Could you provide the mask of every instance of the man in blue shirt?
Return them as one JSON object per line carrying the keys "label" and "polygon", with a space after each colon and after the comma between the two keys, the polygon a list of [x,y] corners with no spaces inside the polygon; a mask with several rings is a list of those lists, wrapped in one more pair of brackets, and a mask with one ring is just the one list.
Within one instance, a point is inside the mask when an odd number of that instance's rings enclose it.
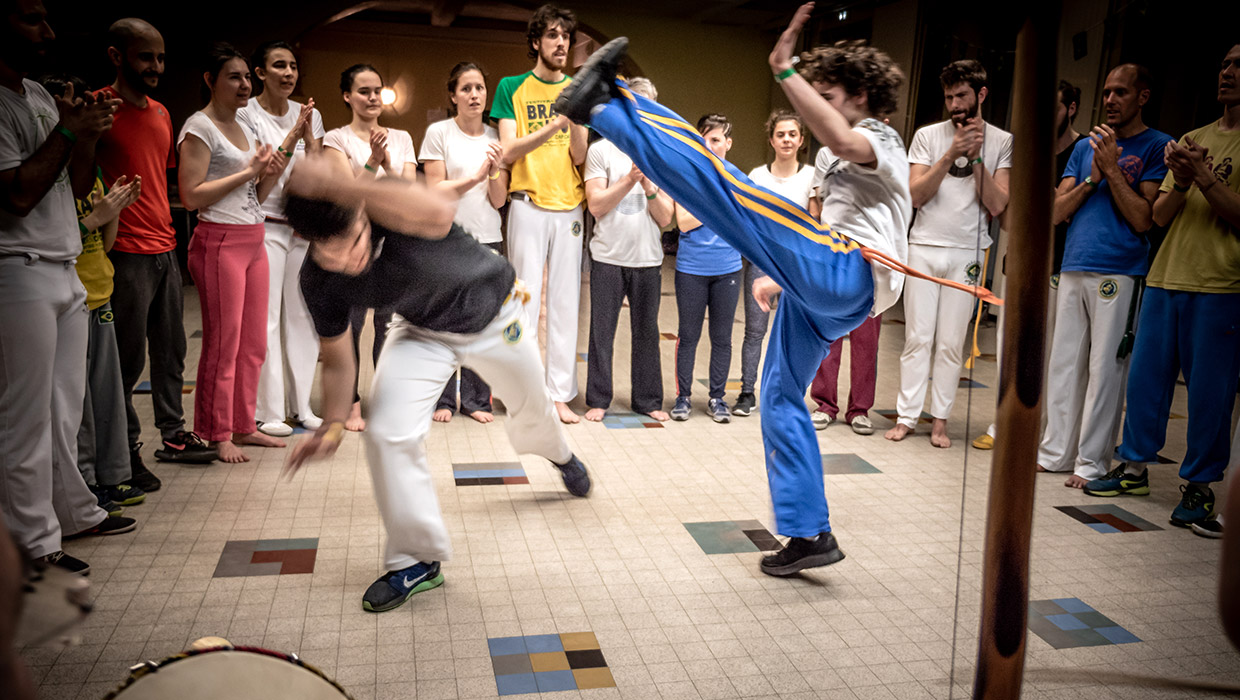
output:
{"label": "man in blue shirt", "polygon": [[1148,70],[1134,64],[1124,64],[1110,71],[1103,88],[1105,123],[1094,128],[1074,149],[1055,198],[1054,223],[1070,219],[1059,283],[1055,328],[1050,350],[1047,423],[1038,454],[1039,471],[1074,471],[1064,485],[1079,488],[1107,473],[1113,453],[1123,398],[1130,338],[1125,337],[1134,330],[1140,283],[1147,271],[1149,245],[1144,233],[1152,226],[1152,205],[1166,171],[1162,151],[1171,137],[1144,124],[1140,112],[1150,95]]}

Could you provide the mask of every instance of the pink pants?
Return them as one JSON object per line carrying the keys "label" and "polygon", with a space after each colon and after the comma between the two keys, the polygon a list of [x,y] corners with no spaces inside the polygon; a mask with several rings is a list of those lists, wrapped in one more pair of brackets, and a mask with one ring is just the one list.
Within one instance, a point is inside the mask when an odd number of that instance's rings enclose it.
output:
{"label": "pink pants", "polygon": [[230,439],[231,433],[250,434],[256,429],[255,416],[258,382],[266,351],[266,322],[269,281],[268,263],[264,243],[264,224],[240,225],[200,221],[191,239],[188,256],[189,269],[197,287],[201,305],[203,328],[202,348],[197,377],[194,424],[195,430],[203,439],[214,442]]}
{"label": "pink pants", "polygon": [[[845,418],[847,422],[860,415],[865,415],[873,406],[875,397],[877,355],[881,316],[869,317],[856,329],[849,333],[851,383],[849,393],[848,409]],[[820,365],[811,387],[811,396],[818,405],[818,410],[835,417],[838,412],[838,377],[841,364],[842,337],[831,344],[829,354]]]}

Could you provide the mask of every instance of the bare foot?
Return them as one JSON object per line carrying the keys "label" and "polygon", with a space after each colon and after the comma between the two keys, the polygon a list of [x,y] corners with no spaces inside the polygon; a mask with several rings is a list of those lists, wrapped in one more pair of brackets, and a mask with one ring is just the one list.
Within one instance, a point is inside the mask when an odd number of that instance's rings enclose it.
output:
{"label": "bare foot", "polygon": [[560,402],[556,401],[555,406],[556,410],[561,421],[566,424],[578,424],[581,418],[570,408],[566,402]]}
{"label": "bare foot", "polygon": [[1088,482],[1089,481],[1074,474],[1065,481],[1065,487],[1080,489],[1083,489]]}
{"label": "bare foot", "polygon": [[217,448],[219,461],[227,463],[241,463],[250,461],[248,457],[237,445],[230,441],[211,442],[211,446]]}
{"label": "bare foot", "polygon": [[885,439],[893,441],[901,441],[914,431],[906,425],[897,423],[894,427],[888,430],[885,434]]}
{"label": "bare foot", "polygon": [[591,408],[584,415],[585,419],[592,422],[601,422],[604,418],[606,413],[606,409],[600,408]]}
{"label": "bare foot", "polygon": [[669,420],[670,416],[667,412],[660,410],[652,411],[647,415],[656,420],[660,422],[665,422]]}
{"label": "bare foot", "polygon": [[1040,473],[1048,473],[1051,471],[1047,469],[1040,465],[1036,465],[1036,471]]}
{"label": "bare foot", "polygon": [[494,421],[494,414],[488,411],[476,411],[467,415],[479,423],[486,424]]}
{"label": "bare foot", "polygon": [[346,430],[357,432],[362,432],[365,428],[365,421],[362,416],[361,404],[359,400],[358,402],[353,403],[350,414],[345,423]]}
{"label": "bare foot", "polygon": [[286,447],[286,443],[281,439],[267,435],[260,432],[256,431],[251,433],[245,434],[233,433],[232,438],[233,443],[239,445],[251,445],[263,447],[281,448]]}
{"label": "bare foot", "polygon": [[946,420],[935,418],[932,424],[931,443],[934,447],[941,448],[950,448],[951,442],[946,433]]}
{"label": "bare foot", "polygon": [[453,414],[451,410],[445,408],[443,409],[439,409],[434,412],[432,418],[434,422],[447,423],[451,421]]}

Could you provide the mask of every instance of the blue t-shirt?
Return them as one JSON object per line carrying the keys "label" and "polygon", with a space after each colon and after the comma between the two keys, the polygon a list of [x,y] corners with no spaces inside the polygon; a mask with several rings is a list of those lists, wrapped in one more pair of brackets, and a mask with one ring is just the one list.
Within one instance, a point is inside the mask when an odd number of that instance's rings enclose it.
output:
{"label": "blue t-shirt", "polygon": [[734,248],[703,224],[693,230],[681,232],[676,260],[676,271],[701,276],[713,276],[733,273],[741,269],[741,256]]}
{"label": "blue t-shirt", "polygon": [[[1144,233],[1135,232],[1114,203],[1110,190],[1110,181],[1105,179],[1074,215],[1068,228],[1062,270],[1143,276],[1147,273],[1149,243]],[[1167,172],[1163,148],[1173,138],[1150,127],[1133,137],[1119,140],[1116,144],[1123,149],[1118,162],[1131,187],[1137,191],[1141,182],[1150,181],[1161,182]],[[1093,155],[1090,139],[1086,138],[1076,144],[1063,176],[1074,178],[1078,185],[1090,175]]]}

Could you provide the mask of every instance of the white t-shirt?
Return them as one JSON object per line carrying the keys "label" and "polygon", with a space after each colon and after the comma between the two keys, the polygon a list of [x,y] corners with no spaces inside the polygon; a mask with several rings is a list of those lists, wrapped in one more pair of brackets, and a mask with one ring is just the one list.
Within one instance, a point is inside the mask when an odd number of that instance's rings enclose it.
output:
{"label": "white t-shirt", "polygon": [[[646,196],[639,181],[617,204],[612,210],[597,220],[590,244],[590,252],[593,260],[622,267],[649,267],[662,265],[663,253],[660,228],[650,215]],[[596,142],[589,147],[582,180],[601,179],[610,187],[632,170],[633,161],[612,143],[604,139]]]}
{"label": "white t-shirt", "polygon": [[[953,164],[933,197],[919,208],[909,238],[910,243],[942,247],[975,249],[979,247],[979,229],[981,234],[980,249],[988,248],[993,243],[989,235],[989,219],[977,194],[977,187],[971,164],[962,170]],[[917,129],[908,152],[908,163],[932,166],[949,150],[956,128],[951,119]],[[1001,169],[1011,168],[1013,135],[988,123],[984,125],[984,138],[981,155],[988,171],[993,174]]]}
{"label": "white t-shirt", "polygon": [[[77,258],[82,249],[70,179],[66,168],[60,172],[51,188],[39,203],[24,218],[0,209],[0,255],[34,254],[53,261],[69,261]],[[39,84],[26,78],[22,82],[24,94],[19,94],[5,87],[0,87],[0,170],[9,170],[19,166],[33,155],[54,130],[59,121],[58,111],[52,96]]]}
{"label": "white t-shirt", "polygon": [[[294,101],[289,100],[286,113],[282,116],[273,115],[262,107],[257,98],[251,98],[248,104],[237,111],[237,120],[250,129],[256,136],[258,142],[275,148],[280,146],[297,121],[302,105]],[[288,165],[262,205],[264,215],[283,219],[283,188],[291,172],[293,164],[305,153],[306,147],[304,139],[299,139],[293,150],[294,154]],[[319,110],[314,109],[312,113],[311,124],[313,137],[320,140],[324,135],[324,128]]]}
{"label": "white t-shirt", "polygon": [[[362,170],[371,155],[370,143],[357,135],[349,126],[345,125],[327,132],[324,138],[324,147],[333,148],[344,153],[355,172]],[[402,168],[416,168],[417,160],[411,137],[407,131],[387,128],[387,149],[390,163],[398,172],[390,172],[381,166],[378,175],[401,176]],[[411,179],[413,172],[408,172],[406,179]]]}
{"label": "white t-shirt", "polygon": [[[185,123],[177,140],[178,151],[186,136],[191,134],[206,144],[210,151],[210,159],[205,181],[214,181],[245,170],[253,159],[256,146],[255,136],[248,126],[238,121],[247,143],[247,149],[243,151],[234,146],[203,111],[192,113]],[[247,225],[262,223],[265,217],[258,201],[255,182],[252,178],[231,191],[212,205],[198,209],[199,218],[213,223]]]}
{"label": "white t-shirt", "polygon": [[[494,127],[484,124],[484,133],[479,136],[471,136],[463,132],[453,117],[430,125],[427,130],[420,155],[421,162],[444,161],[447,180],[467,179],[474,176],[486,160],[489,145],[499,141],[498,133]],[[491,204],[488,197],[489,182],[483,180],[461,196],[454,221],[482,243],[494,243],[502,241],[501,220],[499,213]]]}
{"label": "white t-shirt", "polygon": [[803,208],[807,208],[810,199],[814,174],[814,169],[808,166],[803,166],[792,176],[783,178],[774,176],[766,164],[750,171],[748,175],[753,182],[786,198]]}
{"label": "white t-shirt", "polygon": [[[826,148],[821,149],[816,159],[815,180],[821,183],[818,192],[825,193],[820,220],[837,232],[902,263],[907,263],[908,242],[906,234],[912,214],[912,200],[909,187],[909,170],[902,141],[895,129],[873,118],[863,120],[852,128],[869,141],[877,159],[873,168],[837,158]],[[874,315],[881,313],[894,304],[901,294],[905,275],[879,263],[871,263],[875,289]]]}

